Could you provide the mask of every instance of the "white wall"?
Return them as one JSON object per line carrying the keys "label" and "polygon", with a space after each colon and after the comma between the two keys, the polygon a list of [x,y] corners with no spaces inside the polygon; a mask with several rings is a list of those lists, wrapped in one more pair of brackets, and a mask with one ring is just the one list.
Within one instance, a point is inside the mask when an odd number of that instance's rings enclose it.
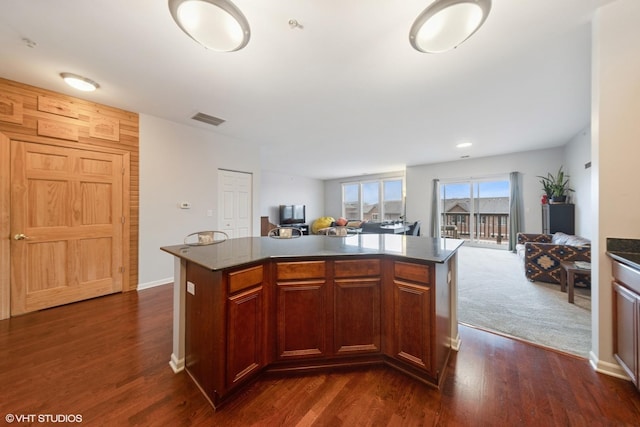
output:
{"label": "white wall", "polygon": [[591,362],[600,370],[611,373],[622,372],[613,358],[612,315],[611,261],[606,255],[606,237],[612,237],[640,239],[640,227],[638,220],[640,209],[640,168],[638,164],[640,157],[640,123],[638,116],[640,105],[640,28],[637,21],[640,16],[640,0],[618,0],[601,7],[595,14],[593,23],[592,88],[592,219],[595,238],[592,245],[592,349]]}
{"label": "white wall", "polygon": [[541,207],[541,197],[543,192],[538,175],[546,176],[549,171],[555,174],[564,161],[564,148],[555,148],[480,158],[473,158],[450,162],[407,167],[406,176],[406,195],[407,217],[410,221],[421,220],[425,229],[425,236],[431,228],[423,224],[430,224],[431,216],[432,181],[437,178],[441,180],[479,178],[491,177],[499,175],[508,177],[509,172],[517,171],[522,174],[521,189],[523,196],[525,218],[523,226],[525,231],[531,233],[538,233],[542,232]]}
{"label": "white wall", "polygon": [[591,179],[592,167],[586,168],[585,165],[591,161],[591,137],[590,128],[586,128],[569,141],[565,146],[564,159],[564,170],[570,175],[570,187],[576,191],[570,193],[570,202],[575,204],[575,220],[576,234],[593,240],[593,227],[591,215]]}
{"label": "white wall", "polygon": [[271,223],[277,224],[279,220],[279,205],[284,204],[288,205],[293,204],[300,204],[305,205],[307,223],[310,224],[318,217],[324,216],[324,184],[322,180],[267,171],[262,171],[261,176],[261,191],[259,199],[259,212],[260,216],[269,216]]}
{"label": "white wall", "polygon": [[[140,119],[140,188],[139,289],[173,280],[173,257],[158,248],[162,246],[181,244],[186,235],[199,230],[218,229],[217,173],[220,168],[253,173],[253,235],[259,235],[259,225],[260,163],[258,150],[241,149],[238,141],[215,133],[141,114]],[[191,202],[191,209],[185,210],[177,207],[180,201]],[[213,217],[206,216],[207,210],[213,210]]]}

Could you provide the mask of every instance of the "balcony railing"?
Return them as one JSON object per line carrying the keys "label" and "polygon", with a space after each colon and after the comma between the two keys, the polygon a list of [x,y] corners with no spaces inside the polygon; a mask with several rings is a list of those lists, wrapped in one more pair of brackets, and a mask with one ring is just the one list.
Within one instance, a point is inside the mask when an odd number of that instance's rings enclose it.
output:
{"label": "balcony railing", "polygon": [[447,237],[477,240],[488,243],[505,244],[509,242],[509,214],[491,213],[481,213],[472,215],[475,226],[473,239],[470,233],[470,213],[442,213],[442,235]]}

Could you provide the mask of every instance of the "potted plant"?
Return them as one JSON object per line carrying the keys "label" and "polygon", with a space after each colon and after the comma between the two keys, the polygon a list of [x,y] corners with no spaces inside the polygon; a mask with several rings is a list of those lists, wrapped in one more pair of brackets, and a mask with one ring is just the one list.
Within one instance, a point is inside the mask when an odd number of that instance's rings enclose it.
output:
{"label": "potted plant", "polygon": [[549,199],[554,203],[564,203],[568,192],[573,192],[574,190],[569,187],[569,175],[565,174],[561,165],[556,175],[549,173],[546,177],[538,176],[543,187],[543,190]]}

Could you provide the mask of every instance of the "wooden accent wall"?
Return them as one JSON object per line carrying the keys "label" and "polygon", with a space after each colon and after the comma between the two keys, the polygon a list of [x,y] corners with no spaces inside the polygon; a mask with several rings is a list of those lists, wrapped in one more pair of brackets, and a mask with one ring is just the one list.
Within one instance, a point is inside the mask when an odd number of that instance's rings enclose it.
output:
{"label": "wooden accent wall", "polygon": [[72,97],[51,91],[0,78],[0,133],[6,137],[0,136],[0,225],[0,268],[0,318],[8,318],[8,306],[9,272],[8,265],[10,209],[9,193],[10,163],[8,152],[10,139],[83,149],[90,149],[123,154],[129,153],[130,166],[129,187],[124,189],[129,193],[129,212],[127,218],[129,225],[128,247],[123,248],[129,260],[128,264],[129,274],[124,276],[123,291],[135,290],[138,282],[139,181],[139,118],[138,114]]}

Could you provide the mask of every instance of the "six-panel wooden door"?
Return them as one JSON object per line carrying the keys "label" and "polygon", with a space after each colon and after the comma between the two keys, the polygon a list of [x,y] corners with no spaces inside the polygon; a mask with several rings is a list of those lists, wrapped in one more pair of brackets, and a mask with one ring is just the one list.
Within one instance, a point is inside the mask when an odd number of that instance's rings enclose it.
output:
{"label": "six-panel wooden door", "polygon": [[123,177],[127,167],[122,155],[11,140],[11,316],[121,291],[123,278]]}

